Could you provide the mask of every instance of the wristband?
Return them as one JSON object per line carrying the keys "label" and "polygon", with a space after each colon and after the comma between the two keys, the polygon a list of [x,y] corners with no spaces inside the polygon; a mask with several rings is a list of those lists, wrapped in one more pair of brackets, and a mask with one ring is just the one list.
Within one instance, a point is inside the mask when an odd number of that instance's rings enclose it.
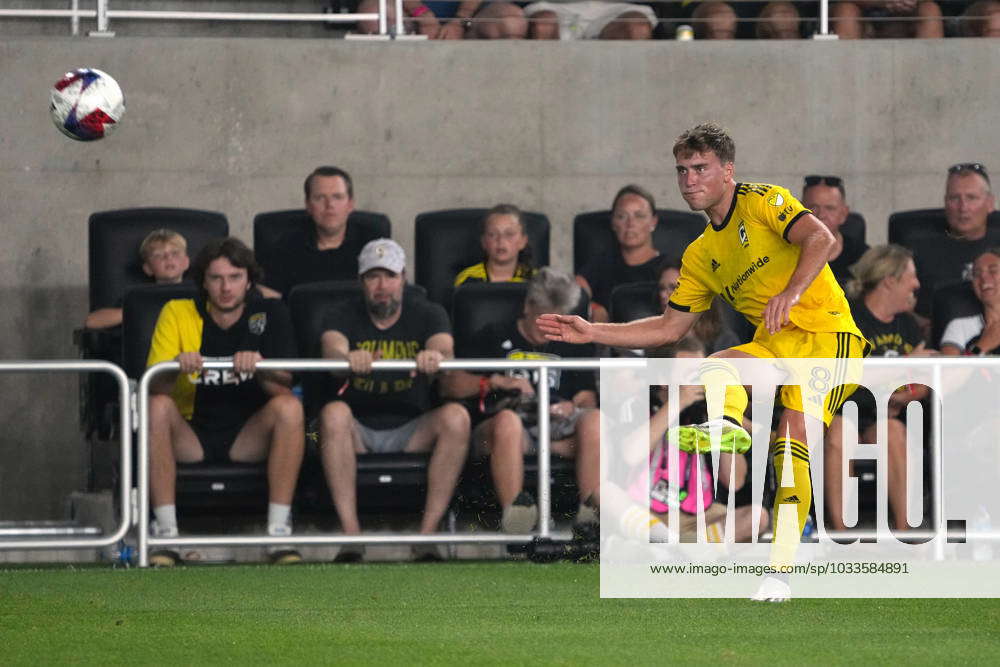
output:
{"label": "wristband", "polygon": [[478,407],[480,413],[485,413],[485,400],[490,388],[490,381],[488,377],[482,376],[479,381],[479,396]]}
{"label": "wristband", "polygon": [[410,18],[416,18],[430,11],[430,8],[426,5],[421,5],[416,8],[410,12]]}

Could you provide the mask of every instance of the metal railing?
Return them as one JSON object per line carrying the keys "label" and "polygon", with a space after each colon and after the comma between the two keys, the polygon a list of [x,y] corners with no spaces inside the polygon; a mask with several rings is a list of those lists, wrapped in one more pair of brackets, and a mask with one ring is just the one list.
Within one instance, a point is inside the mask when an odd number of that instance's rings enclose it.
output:
{"label": "metal railing", "polygon": [[0,361],[0,373],[103,372],[111,374],[117,382],[119,391],[119,422],[121,467],[118,492],[120,518],[116,530],[109,535],[94,537],[65,537],[67,530],[56,527],[35,526],[22,531],[12,527],[4,531],[0,540],[0,550],[29,549],[68,549],[97,548],[111,545],[122,539],[130,529],[132,522],[131,492],[132,488],[132,441],[131,392],[128,378],[122,369],[116,365],[105,361],[55,360],[51,361]]}
{"label": "metal railing", "polygon": [[[115,10],[110,8],[110,0],[97,0],[94,9],[79,9],[79,0],[72,0],[69,9],[0,9],[0,17],[23,18],[70,18],[72,35],[79,35],[79,19],[96,20],[97,30],[90,33],[91,36],[114,36],[111,26],[111,19],[130,20],[228,21],[259,22],[299,22],[350,23],[367,20],[377,20],[379,24],[378,34],[371,37],[378,39],[399,38],[405,36],[404,19],[402,0],[393,0],[395,18],[393,26],[388,25],[387,0],[379,0],[378,13],[313,13],[291,12],[237,12],[138,10]],[[819,0],[819,26],[815,39],[828,39],[835,38],[829,27],[829,0]]]}
{"label": "metal railing", "polygon": [[[114,36],[111,26],[111,19],[136,20],[224,21],[263,22],[299,22],[350,23],[366,20],[379,20],[379,35],[384,37],[391,36],[387,20],[387,0],[379,0],[378,13],[314,13],[292,12],[229,12],[195,11],[131,10],[115,10],[110,8],[110,0],[97,0],[94,9],[80,9],[78,0],[73,0],[69,9],[34,9],[28,8],[12,9],[0,8],[0,17],[21,18],[69,18],[71,22],[71,32],[74,36],[79,34],[79,19],[96,20],[97,29],[90,36]],[[402,10],[402,0],[393,0],[396,5],[396,23],[393,34],[403,35]]]}
{"label": "metal railing", "polygon": [[[537,385],[538,409],[538,473],[537,502],[539,515],[537,532],[531,534],[461,533],[370,535],[294,535],[285,537],[214,535],[166,538],[149,536],[149,422],[148,407],[150,382],[162,372],[179,370],[179,364],[174,361],[160,363],[148,369],[139,381],[137,395],[138,421],[137,447],[138,479],[138,563],[140,567],[148,566],[149,547],[210,546],[240,546],[389,544],[406,545],[431,543],[448,545],[465,544],[526,544],[537,538],[554,537],[549,522],[551,509],[548,369],[593,370],[601,368],[602,360],[544,361],[456,360],[442,362],[441,370],[485,370],[504,371],[513,368],[537,370],[542,376]],[[347,371],[350,365],[345,361],[319,360],[264,360],[257,365],[260,370],[315,371]],[[416,371],[415,360],[374,361],[373,371]],[[203,368],[220,370],[233,367],[231,361],[205,361]],[[634,366],[646,360],[605,360],[604,364]]]}

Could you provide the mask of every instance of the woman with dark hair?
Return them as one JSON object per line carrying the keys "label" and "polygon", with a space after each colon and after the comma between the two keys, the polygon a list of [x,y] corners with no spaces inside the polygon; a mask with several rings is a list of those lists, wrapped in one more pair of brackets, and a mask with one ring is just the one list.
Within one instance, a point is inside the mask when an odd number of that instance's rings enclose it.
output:
{"label": "woman with dark hair", "polygon": [[[737,345],[741,343],[738,337],[731,329],[727,327],[723,319],[722,306],[716,299],[709,309],[697,321],[688,335],[696,337],[704,346],[708,354]],[[680,262],[673,260],[665,260],[657,270],[657,287],[654,305],[658,312],[664,312],[668,305],[670,297],[677,287],[680,274]]]}
{"label": "woman with dark hair", "polygon": [[982,306],[981,313],[953,319],[946,325],[941,342],[941,353],[947,355],[973,354],[973,355],[997,354],[1000,347],[1000,247],[994,247],[983,252],[974,260],[971,283],[973,291]]}
{"label": "woman with dark hair", "polygon": [[481,243],[485,256],[484,261],[464,269],[457,275],[454,283],[455,287],[468,283],[499,282],[521,282],[529,280],[537,272],[531,260],[531,252],[521,211],[518,207],[510,204],[500,204],[490,209],[484,217],[481,226]]}

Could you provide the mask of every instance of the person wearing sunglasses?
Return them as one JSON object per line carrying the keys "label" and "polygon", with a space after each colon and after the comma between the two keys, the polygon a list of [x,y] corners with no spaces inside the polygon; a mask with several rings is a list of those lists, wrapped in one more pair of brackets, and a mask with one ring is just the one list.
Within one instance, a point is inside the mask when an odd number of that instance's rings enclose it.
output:
{"label": "person wearing sunglasses", "polygon": [[846,200],[843,180],[837,176],[810,175],[805,177],[801,202],[832,232],[836,242],[828,258],[828,262],[838,283],[845,289],[851,277],[850,266],[857,262],[868,248],[867,244],[862,240],[842,235],[841,229],[850,212]]}
{"label": "person wearing sunglasses", "polygon": [[992,192],[988,171],[982,163],[971,162],[952,165],[947,171],[944,210],[947,225],[945,235],[914,241],[912,249],[921,286],[915,312],[929,318],[934,290],[947,285],[971,280],[973,260],[988,248],[1000,244],[1000,230],[991,230],[987,223],[989,214],[995,209],[995,198]]}

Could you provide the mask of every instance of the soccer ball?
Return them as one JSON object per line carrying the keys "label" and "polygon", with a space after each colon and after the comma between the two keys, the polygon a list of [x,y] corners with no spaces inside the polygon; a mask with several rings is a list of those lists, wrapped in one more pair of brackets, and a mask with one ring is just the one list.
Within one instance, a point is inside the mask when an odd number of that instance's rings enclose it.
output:
{"label": "soccer ball", "polygon": [[100,70],[88,68],[81,68],[66,74],[53,86],[50,96],[50,111],[54,124],[65,135],[78,141],[91,141],[103,138],[117,127],[125,111],[124,95],[118,83],[108,74]]}

